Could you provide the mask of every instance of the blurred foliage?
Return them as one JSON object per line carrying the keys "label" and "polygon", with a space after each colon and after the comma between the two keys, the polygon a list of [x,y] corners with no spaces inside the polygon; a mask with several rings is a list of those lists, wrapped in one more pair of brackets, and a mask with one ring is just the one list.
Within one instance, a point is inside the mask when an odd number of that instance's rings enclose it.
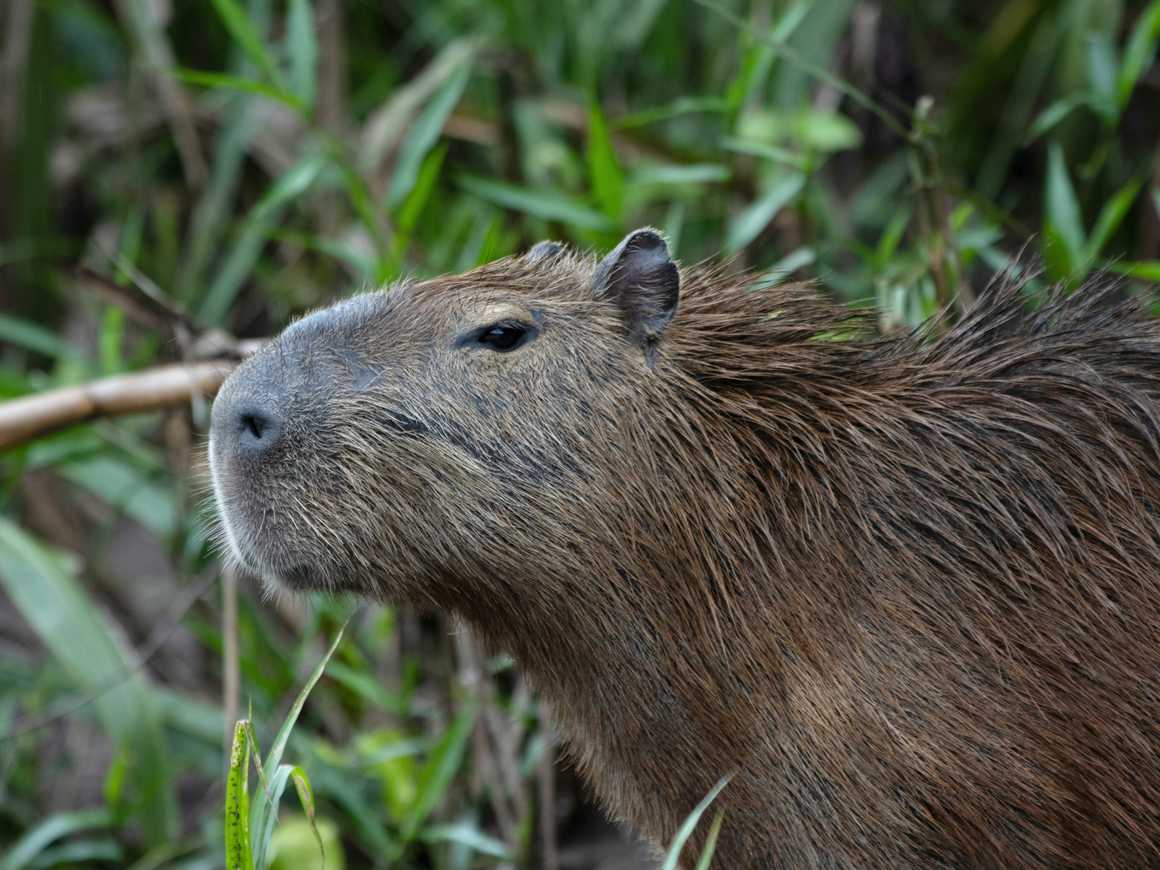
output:
{"label": "blurred foliage", "polygon": [[[217,327],[237,336],[265,336],[308,308],[409,275],[463,270],[550,237],[601,250],[645,222],[665,229],[685,263],[723,252],[772,281],[811,276],[841,300],[879,306],[883,332],[905,328],[971,293],[995,271],[1025,265],[1029,241],[1050,280],[1076,284],[1100,267],[1143,281],[1160,281],[1160,3],[1119,0],[899,0],[602,0],[538,4],[523,0],[343,3],[338,0],[6,0],[0,21],[0,399],[191,356],[198,333]],[[222,867],[228,805],[238,809],[247,768],[228,764],[234,718],[243,718],[242,757],[258,758],[257,740],[274,739],[246,819],[246,850],[275,867],[314,866],[321,841],[328,866],[480,867],[544,862],[544,833],[559,837],[562,866],[595,867],[614,847],[566,766],[553,773],[553,740],[527,687],[504,657],[488,659],[440,616],[330,602],[266,601],[248,584],[217,583],[221,569],[208,542],[202,450],[207,408],[201,403],[179,412],[92,423],[0,455],[0,730],[0,867]],[[349,629],[309,699],[297,693],[349,616]],[[292,783],[301,803],[280,822],[263,795]],[[118,289],[154,300],[165,315],[151,320],[116,299]],[[112,293],[92,294],[77,266],[103,274]],[[240,699],[230,691],[232,661],[240,669]]]}

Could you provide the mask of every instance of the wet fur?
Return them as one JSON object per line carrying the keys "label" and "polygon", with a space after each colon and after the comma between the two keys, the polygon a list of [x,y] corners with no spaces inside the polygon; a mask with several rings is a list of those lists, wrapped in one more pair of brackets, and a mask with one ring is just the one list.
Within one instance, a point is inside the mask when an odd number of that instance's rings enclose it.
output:
{"label": "wet fur", "polygon": [[[288,452],[293,465],[247,497],[218,479],[227,521],[274,574],[299,561],[313,566],[303,584],[438,604],[464,617],[496,647],[511,650],[549,703],[572,753],[609,809],[658,844],[667,843],[691,807],[726,773],[736,774],[717,802],[726,811],[716,867],[1141,867],[1160,865],[1160,327],[1108,287],[1050,296],[1033,312],[1018,283],[996,283],[958,324],[892,340],[874,339],[858,316],[797,284],[755,291],[748,278],[705,267],[683,270],[679,312],[646,359],[627,340],[614,308],[586,292],[595,261],[565,254],[534,262],[512,259],[344,306],[295,326],[272,352],[314,362]],[[441,318],[512,298],[545,313],[545,334],[514,362],[442,357],[454,332]],[[342,360],[351,349],[384,377],[353,391]]]}

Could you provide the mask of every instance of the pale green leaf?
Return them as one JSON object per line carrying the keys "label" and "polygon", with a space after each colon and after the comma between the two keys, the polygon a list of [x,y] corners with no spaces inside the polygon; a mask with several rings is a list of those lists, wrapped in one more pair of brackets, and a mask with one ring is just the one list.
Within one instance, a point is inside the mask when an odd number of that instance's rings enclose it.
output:
{"label": "pale green leaf", "polygon": [[0,517],[0,584],[9,599],[80,688],[93,699],[93,704],[104,729],[118,748],[131,749],[131,770],[125,788],[130,807],[139,817],[150,843],[162,842],[174,834],[177,826],[176,805],[167,759],[168,755],[156,707],[144,674],[134,668],[118,637],[77,582],[75,562],[47,548],[9,520]]}
{"label": "pale green leaf", "polygon": [[653,164],[642,166],[631,175],[632,186],[658,186],[697,185],[727,182],[731,175],[729,167],[719,164]]}
{"label": "pale green leaf", "polygon": [[109,810],[103,808],[55,814],[35,825],[7,847],[7,852],[0,860],[0,870],[21,870],[30,866],[55,842],[78,832],[106,827],[112,823]]}
{"label": "pale green leaf", "polygon": [[238,238],[231,247],[222,266],[200,306],[198,316],[204,323],[221,324],[241,287],[251,273],[265,243],[285,207],[293,200],[306,192],[321,174],[328,162],[325,155],[313,154],[305,158],[281,176],[254,207],[244,222]]}
{"label": "pale green leaf", "polygon": [[269,81],[282,91],[287,91],[281,75],[263,41],[244,9],[234,0],[210,0],[226,28],[234,40],[242,49],[247,56],[262,72]]}
{"label": "pale green leaf", "polygon": [[1121,261],[1112,263],[1108,266],[1109,270],[1129,277],[1154,283],[1160,284],[1160,260],[1152,261]]}
{"label": "pale green leaf", "polygon": [[703,814],[726,786],[732,777],[726,776],[720,780],[698,804],[683,822],[672,842],[662,866],[662,870],[677,870],[682,850],[695,829]]}
{"label": "pale green leaf", "polygon": [[305,106],[301,99],[293,93],[281,89],[273,85],[260,81],[240,76],[193,69],[178,68],[173,71],[177,78],[186,83],[198,86],[258,95],[284,104],[301,111]]}
{"label": "pale green leaf", "polygon": [[1126,106],[1141,76],[1151,65],[1156,55],[1158,42],[1160,42],[1160,0],[1154,0],[1139,17],[1125,50],[1124,55],[1117,78],[1116,87],[1118,102],[1121,109]]}
{"label": "pale green leaf", "polygon": [[619,220],[624,206],[624,179],[607,125],[598,104],[594,101],[590,106],[587,147],[586,152],[590,183],[595,197],[605,214],[614,220]]}
{"label": "pale green leaf", "polygon": [[459,185],[466,191],[503,207],[544,219],[560,221],[579,229],[594,230],[609,230],[615,227],[604,214],[565,194],[550,191],[536,190],[473,176],[460,176]]}
{"label": "pale green leaf", "polygon": [[444,84],[418,116],[401,143],[388,194],[388,203],[393,207],[398,206],[414,188],[424,159],[438,141],[448,117],[459,102],[471,76],[471,64],[468,58]]}
{"label": "pale green leaf", "polygon": [[458,770],[474,725],[476,709],[473,703],[464,703],[457,716],[428,757],[420,775],[419,792],[410,812],[402,822],[400,833],[405,841],[416,839],[422,825],[443,797],[448,787]]}
{"label": "pale green leaf", "polygon": [[725,246],[726,252],[733,253],[741,250],[750,244],[774,218],[776,214],[799,194],[805,185],[805,176],[795,173],[781,176],[774,181],[759,199],[731,219],[727,233]]}
{"label": "pale green leaf", "polygon": [[83,355],[58,334],[37,324],[0,313],[0,340],[48,356],[79,362],[83,360]]}
{"label": "pale green leaf", "polygon": [[314,106],[316,87],[316,72],[318,53],[311,0],[290,0],[287,21],[286,44],[290,65],[290,82],[291,88],[306,111]]}
{"label": "pale green leaf", "polygon": [[1088,76],[1095,107],[1108,122],[1113,121],[1117,113],[1117,65],[1114,48],[1108,34],[1099,31],[1089,34],[1088,51]]}
{"label": "pale green leaf", "polygon": [[[1067,277],[1078,269],[1083,260],[1086,244],[1081,211],[1066,165],[1063,151],[1059,143],[1052,143],[1049,149],[1049,155],[1045,210],[1045,239],[1049,249],[1044,253],[1059,266],[1066,264],[1066,274],[1058,277]],[[1051,247],[1058,247],[1063,250],[1052,253]]]}
{"label": "pale green leaf", "polygon": [[1131,181],[1120,189],[1106,202],[1097,218],[1088,242],[1086,260],[1090,261],[1101,255],[1107,243],[1120,227],[1135,201],[1142,187],[1142,183],[1138,181]]}
{"label": "pale green leaf", "polygon": [[1056,101],[1043,110],[1031,125],[1024,141],[1029,143],[1034,141],[1055,127],[1080,107],[1087,106],[1091,107],[1093,103],[1092,95],[1085,92],[1078,92]]}
{"label": "pale green leaf", "polygon": [[421,838],[426,843],[456,843],[465,846],[473,852],[485,855],[500,861],[514,861],[516,857],[505,843],[480,831],[478,827],[466,822],[461,822],[456,824],[434,825],[424,831]]}
{"label": "pale green leaf", "polygon": [[292,766],[287,764],[281,764],[271,776],[266,770],[267,779],[262,785],[262,792],[252,804],[251,814],[255,816],[257,803],[263,803],[265,807],[257,826],[251,818],[251,848],[253,856],[253,866],[258,870],[265,870],[268,864],[267,853],[277,821],[279,805],[286,786],[291,778]]}
{"label": "pale green leaf", "polygon": [[313,790],[307,775],[301,767],[295,766],[291,771],[291,776],[298,798],[319,848],[320,855],[324,864],[326,859],[326,850],[323,839],[317,823],[316,808]]}
{"label": "pale green leaf", "polygon": [[[287,714],[259,770],[267,772],[274,771],[271,781],[265,784],[263,798],[253,802],[249,824],[250,830],[261,837],[255,843],[254,853],[263,860],[273,828],[273,817],[277,816],[277,804],[293,767],[281,764],[281,760],[289,738],[309,695],[319,680],[342,639],[346,627],[345,623],[339,630],[327,651],[314,668]],[[264,870],[264,863],[256,863],[257,870]]]}
{"label": "pale green leaf", "polygon": [[715,815],[695,870],[707,870],[711,867],[717,841],[724,818],[724,812],[719,810]]}

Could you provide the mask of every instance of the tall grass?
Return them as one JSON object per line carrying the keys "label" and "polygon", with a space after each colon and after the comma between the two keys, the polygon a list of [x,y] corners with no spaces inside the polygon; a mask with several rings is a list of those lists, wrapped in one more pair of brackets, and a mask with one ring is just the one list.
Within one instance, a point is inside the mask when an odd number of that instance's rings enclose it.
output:
{"label": "tall grass", "polygon": [[[686,263],[723,252],[772,281],[807,275],[850,304],[877,304],[884,332],[911,326],[1014,263],[1029,240],[1049,279],[1076,285],[1098,267],[1141,281],[1160,281],[1159,0],[987,0],[974,4],[797,0],[602,0],[544,6],[524,0],[341,3],[336,0],[221,0],[181,3],[10,0],[0,11],[0,304],[0,399],[197,355],[214,328],[239,336],[265,336],[310,307],[402,277],[467,269],[549,237],[602,249],[641,223],[662,227]],[[220,867],[229,841],[240,866],[328,866],[539,866],[558,851],[581,867],[607,833],[566,767],[553,777],[554,743],[534,697],[506,657],[491,657],[438,616],[328,600],[267,602],[243,583],[236,610],[221,599],[218,562],[208,543],[198,478],[207,407],[85,425],[0,455],[0,728],[1,732],[0,866]],[[237,650],[241,697],[223,695],[223,650]],[[105,277],[103,296],[77,277],[80,264]],[[302,800],[274,812],[289,782]],[[245,710],[239,732],[224,711]],[[325,653],[349,617],[344,642]],[[266,741],[274,750],[250,772]]]}

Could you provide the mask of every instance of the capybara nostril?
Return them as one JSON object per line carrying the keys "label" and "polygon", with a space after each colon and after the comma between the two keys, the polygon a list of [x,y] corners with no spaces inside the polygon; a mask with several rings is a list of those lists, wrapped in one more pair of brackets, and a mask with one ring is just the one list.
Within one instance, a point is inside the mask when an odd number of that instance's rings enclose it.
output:
{"label": "capybara nostril", "polygon": [[254,456],[267,452],[278,442],[283,427],[276,412],[254,404],[246,404],[238,408],[233,415],[233,436],[236,440],[237,449],[242,453]]}

